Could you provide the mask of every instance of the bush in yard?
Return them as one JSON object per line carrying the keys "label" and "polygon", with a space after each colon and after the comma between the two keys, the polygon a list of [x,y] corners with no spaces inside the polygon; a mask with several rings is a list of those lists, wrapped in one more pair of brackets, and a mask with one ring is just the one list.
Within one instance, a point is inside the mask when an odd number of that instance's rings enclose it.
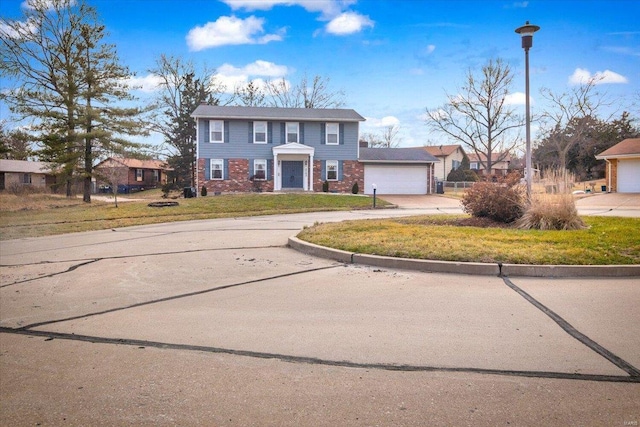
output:
{"label": "bush in yard", "polygon": [[352,187],[352,194],[358,194],[359,192],[359,187],[357,182],[355,182]]}
{"label": "bush in yard", "polygon": [[207,196],[207,190],[206,186],[203,185],[201,191],[201,196],[203,196],[203,197]]}
{"label": "bush in yard", "polygon": [[322,187],[322,191],[326,193],[329,191],[329,182],[325,180],[323,183]]}
{"label": "bush in yard", "polygon": [[510,223],[516,220],[522,216],[525,210],[525,189],[520,182],[520,175],[517,173],[512,173],[494,182],[478,182],[466,192],[461,201],[464,211],[475,217],[486,217],[498,222]]}

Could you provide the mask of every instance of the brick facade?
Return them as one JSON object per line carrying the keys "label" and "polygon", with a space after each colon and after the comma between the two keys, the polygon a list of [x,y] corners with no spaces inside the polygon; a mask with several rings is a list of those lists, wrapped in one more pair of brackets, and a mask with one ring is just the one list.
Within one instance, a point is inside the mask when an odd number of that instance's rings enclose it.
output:
{"label": "brick facade", "polygon": [[[211,194],[222,193],[252,192],[257,191],[270,192],[274,191],[273,170],[273,160],[268,160],[268,168],[269,180],[253,182],[249,180],[249,161],[245,159],[230,159],[228,163],[228,179],[220,180],[210,180],[206,173],[207,169],[206,160],[201,158],[198,162],[198,193],[200,194],[203,186],[207,187],[207,192]],[[342,181],[331,181],[329,185],[330,191],[336,191],[342,193],[351,193],[353,185],[357,181],[359,188],[359,192],[363,194],[364,184],[364,165],[356,161],[342,161]],[[322,174],[322,161],[314,161],[314,175],[313,192],[322,192],[324,178]]]}

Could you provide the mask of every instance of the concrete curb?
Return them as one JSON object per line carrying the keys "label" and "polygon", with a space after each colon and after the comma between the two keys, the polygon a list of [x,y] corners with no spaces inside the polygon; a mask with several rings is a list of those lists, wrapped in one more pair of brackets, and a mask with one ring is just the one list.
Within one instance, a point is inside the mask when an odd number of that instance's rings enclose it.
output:
{"label": "concrete curb", "polygon": [[288,240],[288,246],[297,251],[310,255],[333,260],[348,264],[360,264],[384,268],[394,268],[430,272],[496,276],[500,275],[512,277],[516,276],[539,277],[633,277],[640,276],[640,265],[605,265],[591,266],[502,264],[441,261],[390,257],[356,253],[329,248],[303,241],[292,235]]}

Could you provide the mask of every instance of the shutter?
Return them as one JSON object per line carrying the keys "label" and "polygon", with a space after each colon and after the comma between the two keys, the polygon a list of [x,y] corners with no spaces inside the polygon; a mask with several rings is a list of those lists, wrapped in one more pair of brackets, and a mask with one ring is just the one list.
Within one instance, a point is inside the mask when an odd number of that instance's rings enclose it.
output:
{"label": "shutter", "polygon": [[252,159],[248,159],[249,178],[251,178],[254,174],[254,162]]}
{"label": "shutter", "polygon": [[283,121],[281,124],[281,139],[280,143],[283,144],[287,143],[286,142],[286,125]]}
{"label": "shutter", "polygon": [[224,171],[223,178],[224,180],[228,180],[229,178],[229,159],[224,159],[223,162]]}
{"label": "shutter", "polygon": [[204,142],[206,143],[210,142],[210,122],[207,120],[205,120],[204,123]]}
{"label": "shutter", "polygon": [[254,122],[250,121],[248,123],[248,143],[250,143],[250,144],[254,142],[253,139],[253,123]]}
{"label": "shutter", "polygon": [[321,170],[321,174],[322,180],[323,182],[327,180],[326,171],[326,160],[323,160],[321,163],[322,167]]}
{"label": "shutter", "polygon": [[272,122],[268,122],[267,125],[267,140],[268,144],[273,144],[273,126]]}
{"label": "shutter", "polygon": [[343,161],[339,161],[338,164],[338,179],[339,181],[343,181]]}
{"label": "shutter", "polygon": [[339,126],[339,143],[340,145],[344,145],[345,141],[344,140],[344,123],[340,123]]}
{"label": "shutter", "polygon": [[209,181],[211,178],[211,162],[210,164],[211,159],[207,159],[209,158],[205,159],[205,181]]}
{"label": "shutter", "polygon": [[299,123],[299,143],[304,144],[304,123]]}
{"label": "shutter", "polygon": [[230,142],[229,141],[229,123],[228,121],[224,121],[224,138],[223,142],[226,143]]}
{"label": "shutter", "polygon": [[266,162],[266,166],[265,177],[267,181],[271,181],[273,180],[273,176],[270,174],[273,169],[273,166],[271,166],[272,164],[270,160],[267,160]]}
{"label": "shutter", "polygon": [[324,145],[326,144],[326,123],[321,123],[321,144]]}

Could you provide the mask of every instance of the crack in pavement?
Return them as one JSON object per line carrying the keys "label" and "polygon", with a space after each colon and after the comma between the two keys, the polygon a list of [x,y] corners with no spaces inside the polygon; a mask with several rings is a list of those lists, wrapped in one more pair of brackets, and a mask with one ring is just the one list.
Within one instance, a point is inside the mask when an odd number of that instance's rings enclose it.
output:
{"label": "crack in pavement", "polygon": [[640,380],[640,370],[593,340],[578,330],[559,315],[537,300],[521,288],[516,285],[506,276],[501,276],[505,284],[546,315],[550,318],[568,334],[590,349],[606,359],[620,369],[626,372],[632,377]]}
{"label": "crack in pavement", "polygon": [[104,344],[134,346],[143,349],[147,347],[168,350],[179,350],[226,354],[263,359],[276,359],[284,362],[361,369],[371,369],[404,372],[434,372],[465,373],[551,379],[563,379],[589,381],[625,383],[640,383],[640,378],[635,376],[625,376],[536,371],[503,370],[466,367],[444,367],[421,365],[375,363],[362,363],[342,360],[342,361],[274,353],[229,349],[217,347],[170,343],[153,341],[104,337],[55,332],[28,330],[0,327],[0,333],[15,334],[40,337],[46,337],[46,341],[57,339]]}
{"label": "crack in pavement", "polygon": [[5,267],[15,267],[36,265],[75,262],[81,263],[71,267],[64,271],[36,277],[6,284],[0,286],[1,289],[6,287],[41,279],[48,278],[73,271],[79,267],[103,260],[107,260],[124,259],[142,257],[149,257],[167,255],[188,254],[202,252],[209,252],[231,250],[271,249],[276,248],[286,248],[286,245],[269,245],[265,246],[251,246],[224,248],[214,248],[192,249],[179,251],[163,252],[158,252],[142,254],[134,254],[96,258],[88,260],[84,259],[49,261],[43,261],[34,263],[14,264],[0,264],[0,268]]}
{"label": "crack in pavement", "polygon": [[334,265],[309,269],[262,278],[250,280],[233,284],[225,285],[187,293],[170,296],[120,307],[113,308],[100,311],[73,316],[65,318],[39,322],[23,326],[11,330],[26,330],[47,325],[96,316],[135,308],[155,304],[209,293],[236,287],[282,278],[340,267],[344,267],[344,263],[339,265]]}

